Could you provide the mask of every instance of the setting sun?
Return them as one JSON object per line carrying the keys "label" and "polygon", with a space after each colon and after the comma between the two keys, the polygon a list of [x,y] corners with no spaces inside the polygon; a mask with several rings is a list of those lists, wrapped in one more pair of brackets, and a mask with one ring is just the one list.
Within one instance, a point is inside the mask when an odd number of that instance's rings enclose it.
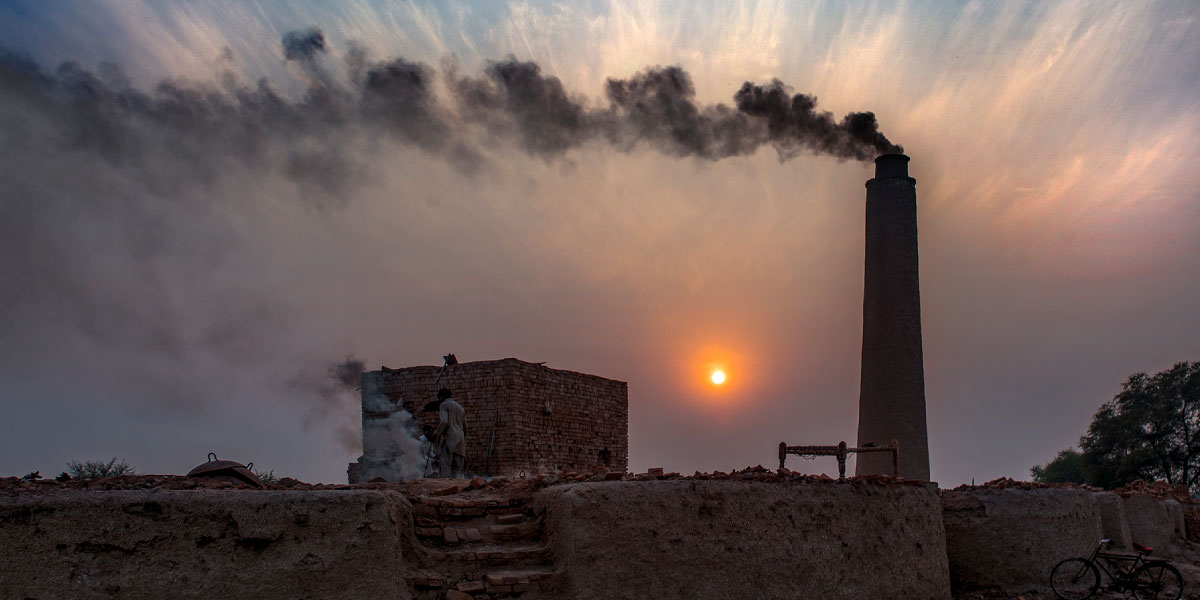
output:
{"label": "setting sun", "polygon": [[712,372],[711,379],[713,383],[719,385],[724,383],[726,377],[724,372],[720,370]]}

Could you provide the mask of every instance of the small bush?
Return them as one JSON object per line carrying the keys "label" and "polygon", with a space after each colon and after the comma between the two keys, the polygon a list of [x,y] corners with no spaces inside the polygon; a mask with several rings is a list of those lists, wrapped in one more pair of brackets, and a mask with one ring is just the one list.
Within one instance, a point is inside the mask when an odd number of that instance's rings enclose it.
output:
{"label": "small bush", "polygon": [[254,470],[253,473],[265,484],[277,484],[281,477],[276,476],[273,470],[263,471]]}
{"label": "small bush", "polygon": [[81,461],[71,461],[67,462],[68,474],[76,478],[91,479],[136,474],[134,467],[124,460],[119,461],[115,457],[108,461],[97,460]]}

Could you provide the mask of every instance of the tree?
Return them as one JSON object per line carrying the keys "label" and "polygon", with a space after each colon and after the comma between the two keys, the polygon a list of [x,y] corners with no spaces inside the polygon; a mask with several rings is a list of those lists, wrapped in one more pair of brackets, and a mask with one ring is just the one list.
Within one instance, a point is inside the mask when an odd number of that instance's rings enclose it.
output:
{"label": "tree", "polygon": [[1040,483],[1076,483],[1080,484],[1087,483],[1083,455],[1077,450],[1072,448],[1060,451],[1055,459],[1043,466],[1035,466],[1030,469],[1033,480]]}
{"label": "tree", "polygon": [[1138,479],[1163,480],[1174,485],[1186,485],[1192,493],[1200,492],[1200,363],[1181,362],[1168,369],[1150,376],[1144,373],[1135,373],[1123,384],[1121,392],[1097,411],[1087,432],[1080,440],[1084,469],[1089,484],[1111,489],[1120,487]]}

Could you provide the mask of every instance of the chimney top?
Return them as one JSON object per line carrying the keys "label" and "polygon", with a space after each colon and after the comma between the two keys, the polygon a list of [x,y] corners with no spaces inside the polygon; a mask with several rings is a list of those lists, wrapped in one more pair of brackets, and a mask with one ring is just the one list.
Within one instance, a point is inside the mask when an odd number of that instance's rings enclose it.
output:
{"label": "chimney top", "polygon": [[908,178],[908,163],[910,158],[903,154],[894,153],[881,155],[875,159],[876,167],[875,179],[888,178]]}

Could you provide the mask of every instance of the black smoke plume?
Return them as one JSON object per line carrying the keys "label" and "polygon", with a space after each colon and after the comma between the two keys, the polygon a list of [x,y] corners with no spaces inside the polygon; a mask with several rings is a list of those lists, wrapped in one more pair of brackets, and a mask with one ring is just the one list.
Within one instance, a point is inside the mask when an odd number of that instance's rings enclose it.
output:
{"label": "black smoke plume", "polygon": [[844,159],[869,160],[882,153],[903,152],[880,132],[873,113],[850,113],[838,124],[831,113],[816,111],[816,97],[800,94],[791,97],[789,89],[777,80],[763,87],[747,82],[734,96],[736,108],[722,104],[701,106],[695,102],[695,89],[689,75],[680,67],[650,67],[628,79],[608,79],[605,88],[608,107],[589,108],[584,100],[570,95],[557,77],[543,75],[537,63],[509,59],[489,63],[480,77],[459,77],[450,73],[455,99],[466,120],[484,124],[495,137],[512,136],[527,153],[551,159],[594,139],[602,139],[625,152],[644,143],[670,156],[715,160],[754,153],[761,146],[770,142],[785,161],[805,150]]}
{"label": "black smoke plume", "polygon": [[694,101],[695,91],[689,75],[679,67],[654,67],[644,71],[627,80],[609,79],[606,83],[606,94],[616,116],[614,122],[618,127],[613,138],[628,143],[646,142],[663,152],[675,156],[694,156],[710,160],[752,154],[766,141],[765,130],[762,123],[725,105],[698,107]]}
{"label": "black smoke plume", "polygon": [[463,115],[467,120],[485,124],[494,134],[513,135],[521,147],[531,154],[547,158],[556,157],[594,137],[599,124],[595,115],[586,110],[583,99],[571,98],[559,80],[552,76],[543,76],[539,66],[532,62],[520,62],[512,58],[504,61],[489,63],[482,77],[455,79],[452,86]]}
{"label": "black smoke plume", "polygon": [[737,108],[741,113],[766,120],[769,139],[784,158],[789,158],[806,149],[818,154],[827,154],[844,159],[870,160],[881,154],[902,152],[903,148],[890,142],[879,130],[874,112],[855,112],[847,114],[839,123],[831,112],[816,110],[817,97],[804,94],[791,95],[791,89],[778,80],[773,80],[769,85],[761,86],[746,82],[734,96]]}
{"label": "black smoke plume", "polygon": [[444,74],[451,98],[441,98],[435,93],[436,72],[424,65],[399,58],[372,63],[359,47],[349,48],[342,78],[328,74],[329,44],[320,28],[289,32],[282,39],[283,58],[299,65],[307,77],[307,88],[300,100],[283,97],[266,78],[253,84],[242,83],[231,73],[222,79],[222,88],[168,79],[149,92],[133,88],[117,66],[106,64],[96,74],[72,62],[51,71],[12,52],[0,52],[0,104],[6,113],[37,115],[52,134],[17,123],[2,134],[5,144],[55,156],[67,151],[91,154],[122,168],[142,171],[142,180],[157,193],[212,180],[217,172],[272,170],[295,180],[300,197],[327,198],[360,180],[365,167],[340,149],[355,140],[413,145],[470,171],[482,161],[476,128],[482,125],[492,143],[509,139],[530,155],[552,160],[586,143],[600,142],[626,152],[644,145],[671,156],[713,160],[750,154],[770,143],[785,161],[804,151],[845,159],[868,160],[881,153],[902,151],[882,134],[872,112],[851,112],[838,122],[831,113],[817,110],[815,96],[794,94],[779,80],[762,86],[748,82],[733,96],[734,104],[698,105],[690,76],[681,67],[651,67],[626,79],[608,79],[603,103],[594,106],[567,90],[558,78],[544,74],[536,63],[507,59],[489,63],[479,76],[460,76],[451,68]]}
{"label": "black smoke plume", "polygon": [[344,390],[353,390],[359,388],[361,376],[365,371],[365,362],[351,356],[340,362],[332,364],[328,369],[328,376],[332,383],[335,384],[335,389]]}
{"label": "black smoke plume", "polygon": [[314,60],[318,53],[324,53],[327,47],[324,32],[320,28],[314,27],[307,30],[293,31],[286,33],[282,40],[285,58],[289,60]]}

